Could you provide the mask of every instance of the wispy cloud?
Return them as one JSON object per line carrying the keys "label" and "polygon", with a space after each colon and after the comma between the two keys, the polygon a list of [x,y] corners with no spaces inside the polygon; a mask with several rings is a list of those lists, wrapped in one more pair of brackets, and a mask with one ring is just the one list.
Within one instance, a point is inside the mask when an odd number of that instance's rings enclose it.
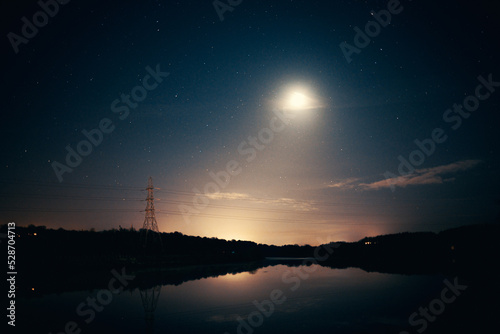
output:
{"label": "wispy cloud", "polygon": [[304,211],[314,211],[318,209],[309,202],[307,201],[299,201],[294,199],[288,198],[266,198],[254,197],[247,194],[241,193],[224,193],[220,192],[218,193],[214,193],[206,194],[204,195],[210,199],[217,200],[244,200],[251,201],[255,203],[286,207],[297,210]]}
{"label": "wispy cloud", "polygon": [[359,183],[358,181],[361,179],[357,178],[349,178],[344,180],[343,180],[332,183],[326,185],[327,188],[334,188],[347,189],[351,189],[357,187]]}
{"label": "wispy cloud", "polygon": [[479,160],[462,160],[446,165],[422,169],[417,169],[414,173],[403,176],[394,177],[370,183],[360,183],[359,185],[361,189],[370,190],[376,190],[394,187],[404,187],[412,185],[443,184],[442,183],[453,181],[455,178],[451,177],[443,178],[444,175],[458,172],[468,170],[482,162]]}

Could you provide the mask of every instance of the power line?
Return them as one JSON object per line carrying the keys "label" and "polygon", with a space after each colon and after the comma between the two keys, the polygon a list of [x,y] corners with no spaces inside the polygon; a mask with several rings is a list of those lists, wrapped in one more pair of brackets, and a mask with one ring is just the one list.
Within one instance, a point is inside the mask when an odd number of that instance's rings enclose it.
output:
{"label": "power line", "polygon": [[[193,214],[197,217],[240,220],[258,221],[269,222],[302,222],[313,223],[312,219],[278,218],[251,217],[241,216],[234,216],[214,214],[202,213],[197,214]],[[413,214],[398,214],[394,215],[388,214],[363,214],[331,213],[331,215],[336,216],[361,217],[376,217],[380,216],[395,217],[403,217],[407,216],[414,217],[416,216]],[[162,214],[182,216],[183,214],[179,212],[175,211],[157,211],[157,213]],[[476,215],[439,215],[445,217],[451,217],[478,216]],[[403,223],[396,223],[380,223],[383,224],[404,224]],[[375,225],[372,223],[368,223],[365,225]],[[353,223],[347,223],[348,225]]]}
{"label": "power line", "polygon": [[[43,187],[70,188],[100,189],[107,190],[145,191],[146,189],[142,187],[128,186],[88,184],[78,183],[67,183],[43,182],[32,180],[27,180],[14,179],[10,180],[0,180],[0,183],[9,184],[16,184],[37,185]],[[158,191],[175,195],[195,197],[196,196],[206,196],[206,195],[191,191],[185,191],[172,189],[154,188],[158,194]],[[471,198],[443,198],[437,199],[424,197],[426,198],[415,199],[411,199],[412,202],[419,201],[464,201],[483,200],[475,197]],[[366,204],[340,202],[338,203],[334,203],[327,201],[320,201],[313,200],[309,201],[296,201],[297,204],[304,203],[319,205],[364,205]],[[248,201],[257,202],[273,200],[273,198],[253,196],[250,198],[241,198],[235,199],[241,201]],[[362,199],[384,199],[379,196],[371,196],[369,197],[363,196]],[[358,197],[344,197],[345,198],[358,199]],[[214,200],[219,200],[219,199],[211,199]],[[220,200],[224,200],[222,197]]]}
{"label": "power line", "polygon": [[115,197],[98,197],[84,196],[80,196],[70,195],[72,196],[63,195],[49,194],[51,195],[43,194],[38,194],[16,193],[10,194],[0,193],[0,197],[21,197],[24,199],[45,199],[49,200],[53,199],[64,200],[72,200],[105,201],[146,201],[143,199],[139,198],[135,198]]}
{"label": "power line", "polygon": [[141,187],[131,186],[111,186],[111,185],[75,183],[63,182],[65,183],[47,182],[43,182],[35,180],[29,180],[11,179],[9,180],[0,180],[0,184],[12,184],[17,185],[38,186],[42,187],[65,188],[74,188],[91,189],[114,190],[130,190],[145,191],[145,188]]}
{"label": "power line", "polygon": [[59,213],[82,212],[111,212],[120,213],[125,212],[123,213],[132,212],[142,212],[138,208],[137,210],[133,209],[104,209],[100,208],[90,209],[62,209],[40,208],[0,208],[0,212],[33,212],[37,213],[41,212],[46,213]]}
{"label": "power line", "polygon": [[[326,207],[359,208],[369,208],[375,206],[385,208],[391,207],[404,208],[412,208],[416,207],[414,199],[411,203],[365,203],[314,201],[301,201],[290,199],[292,202],[279,203],[279,199],[252,196],[251,198],[238,198],[233,200],[250,202],[259,205],[304,205],[310,208],[285,209],[281,208],[264,208],[235,205],[214,204],[213,201],[231,199],[213,199],[203,209],[226,209],[250,212],[258,212],[288,215],[294,215],[298,214],[312,216],[372,217],[377,216],[395,217],[402,216],[414,216],[414,213],[403,214],[344,212],[326,211],[320,210],[315,206]],[[0,193],[0,197],[21,197],[25,199],[29,199],[95,201],[142,202],[146,200],[137,197],[129,198],[125,196],[116,197],[106,196],[87,196],[48,194],[15,193],[11,194]],[[40,208],[5,208],[0,208],[0,212],[38,212],[59,213],[82,212],[112,212],[116,213],[139,212],[142,210],[110,208],[105,209],[95,208],[62,209]],[[145,190],[139,187],[94,185],[73,183],[66,183],[62,185],[58,183],[47,183],[35,181],[22,181],[22,182],[43,187],[56,187],[90,189],[107,189],[138,192]],[[311,219],[294,219],[264,218],[260,217],[256,218],[218,214],[201,213],[196,213],[196,217],[261,221],[311,222]],[[193,192],[174,190],[159,189],[157,191],[182,196],[194,196],[201,195]],[[194,205],[190,201],[166,199],[156,199],[163,203],[174,205]],[[157,211],[161,214],[182,215],[181,211],[165,210]],[[20,180],[11,180],[9,181],[0,181],[0,183],[19,184]],[[440,214],[436,216],[451,217],[463,217],[467,215],[452,215]],[[448,199],[453,201],[471,199]]]}

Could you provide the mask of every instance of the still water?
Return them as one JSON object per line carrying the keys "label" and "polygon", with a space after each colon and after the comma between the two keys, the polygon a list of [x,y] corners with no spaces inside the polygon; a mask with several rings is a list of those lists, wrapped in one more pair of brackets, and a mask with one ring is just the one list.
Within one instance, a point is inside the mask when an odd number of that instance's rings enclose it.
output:
{"label": "still water", "polygon": [[88,301],[96,297],[100,289],[42,295],[35,298],[19,300],[18,329],[28,328],[35,333],[243,333],[396,333],[408,327],[408,316],[437,296],[443,287],[443,275],[405,275],[368,272],[356,268],[334,269],[317,265],[300,265],[290,266],[271,260],[264,267],[250,271],[222,275],[187,281],[177,284],[154,285],[147,288],[126,289],[106,300],[109,295],[100,294],[102,305],[97,301],[96,312],[89,306]]}

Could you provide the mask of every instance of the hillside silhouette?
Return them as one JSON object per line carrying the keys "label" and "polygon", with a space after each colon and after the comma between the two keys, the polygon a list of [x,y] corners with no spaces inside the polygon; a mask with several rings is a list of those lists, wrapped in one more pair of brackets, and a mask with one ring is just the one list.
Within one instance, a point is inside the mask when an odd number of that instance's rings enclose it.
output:
{"label": "hillside silhouette", "polygon": [[443,231],[438,233],[426,232],[402,233],[363,238],[357,242],[349,243],[343,243],[322,263],[336,268],[349,267],[358,267],[367,271],[373,271],[389,273],[420,274],[442,273],[462,271],[481,270],[485,268],[491,268],[498,252],[497,247],[497,241],[500,230],[499,226],[485,224],[464,226]]}

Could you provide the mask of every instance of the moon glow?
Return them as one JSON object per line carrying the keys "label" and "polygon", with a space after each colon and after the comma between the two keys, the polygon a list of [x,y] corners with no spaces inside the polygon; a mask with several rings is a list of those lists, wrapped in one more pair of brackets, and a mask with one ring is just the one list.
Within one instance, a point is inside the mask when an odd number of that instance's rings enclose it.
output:
{"label": "moon glow", "polygon": [[303,94],[299,92],[292,92],[289,98],[288,105],[288,109],[297,110],[306,109],[308,106],[308,97]]}

